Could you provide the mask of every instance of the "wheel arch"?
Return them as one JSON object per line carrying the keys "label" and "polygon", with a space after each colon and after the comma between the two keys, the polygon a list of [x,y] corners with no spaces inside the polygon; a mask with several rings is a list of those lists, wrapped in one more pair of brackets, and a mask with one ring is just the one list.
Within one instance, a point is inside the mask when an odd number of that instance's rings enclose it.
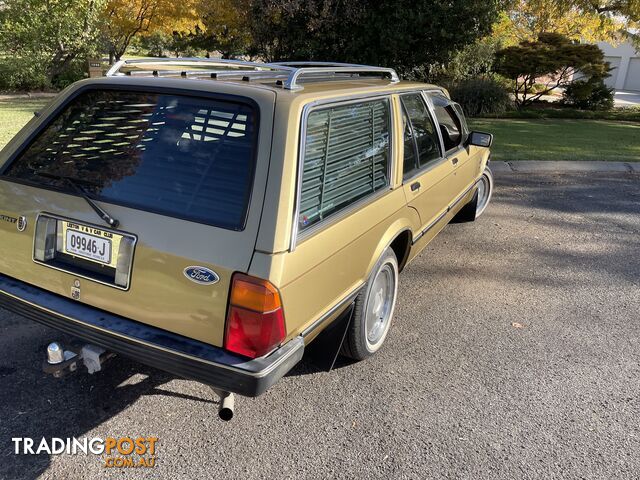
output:
{"label": "wheel arch", "polygon": [[379,259],[387,248],[391,247],[396,255],[398,262],[399,271],[402,271],[407,262],[412,245],[413,233],[408,220],[399,219],[388,227],[381,239],[373,254],[367,269],[367,275],[370,275],[372,270]]}

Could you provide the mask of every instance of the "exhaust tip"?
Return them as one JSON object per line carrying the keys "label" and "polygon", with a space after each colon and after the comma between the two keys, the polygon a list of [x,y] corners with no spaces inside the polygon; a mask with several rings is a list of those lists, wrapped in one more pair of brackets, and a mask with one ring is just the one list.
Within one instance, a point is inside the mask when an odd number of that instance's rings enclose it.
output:
{"label": "exhaust tip", "polygon": [[219,406],[219,418],[225,421],[229,421],[233,418],[235,406],[234,405],[234,394],[230,392],[222,392],[221,399]]}
{"label": "exhaust tip", "polygon": [[219,409],[219,418],[224,421],[229,421],[233,418],[234,414],[234,413],[233,409],[229,408],[224,408],[224,407]]}

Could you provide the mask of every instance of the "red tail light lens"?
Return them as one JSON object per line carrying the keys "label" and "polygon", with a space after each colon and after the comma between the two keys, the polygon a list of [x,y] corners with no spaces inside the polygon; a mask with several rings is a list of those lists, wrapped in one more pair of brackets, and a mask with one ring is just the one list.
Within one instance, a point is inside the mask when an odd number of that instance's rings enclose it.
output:
{"label": "red tail light lens", "polygon": [[225,343],[225,349],[252,358],[260,357],[270,352],[283,341],[286,335],[283,311],[279,292],[270,282],[242,274],[235,274],[232,280],[230,303],[226,322]]}

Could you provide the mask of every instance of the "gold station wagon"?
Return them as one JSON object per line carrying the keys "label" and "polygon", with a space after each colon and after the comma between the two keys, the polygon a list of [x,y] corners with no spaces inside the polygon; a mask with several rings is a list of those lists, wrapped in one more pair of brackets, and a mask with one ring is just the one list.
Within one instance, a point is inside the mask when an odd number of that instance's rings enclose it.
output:
{"label": "gold station wagon", "polygon": [[0,154],[0,306],[86,342],[80,348],[51,343],[45,370],[58,376],[82,363],[93,373],[111,354],[121,354],[157,368],[210,385],[221,395],[226,419],[233,413],[231,392],[256,397],[287,373],[312,346],[331,366],[339,352],[359,361],[375,353],[386,339],[394,312],[399,272],[451,221],[473,221],[486,209],[494,185],[488,165],[492,135],[469,131],[460,106],[452,102],[444,89],[432,85],[401,81],[393,69],[332,63],[262,63],[200,59],[146,59],[116,63],[105,78],[82,81],[71,86],[31,121]]}

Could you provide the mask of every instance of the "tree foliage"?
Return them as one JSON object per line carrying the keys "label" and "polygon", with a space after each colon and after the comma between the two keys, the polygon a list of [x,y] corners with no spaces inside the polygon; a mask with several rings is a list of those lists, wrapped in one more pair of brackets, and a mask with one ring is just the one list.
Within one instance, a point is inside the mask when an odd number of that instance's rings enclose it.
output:
{"label": "tree foliage", "polygon": [[199,0],[197,7],[197,12],[204,28],[196,36],[196,46],[211,51],[219,51],[223,58],[231,58],[237,55],[249,53],[251,42],[251,36],[249,20],[249,15],[251,8],[251,0]]}
{"label": "tree foliage", "polygon": [[456,82],[488,77],[492,76],[495,59],[495,54],[502,46],[499,39],[492,36],[488,36],[466,46],[453,54],[451,60],[442,66],[442,71],[436,71],[437,77]]}
{"label": "tree foliage", "polygon": [[146,35],[155,32],[162,32],[170,35],[175,31],[182,31],[194,28],[198,21],[195,6],[195,0],[107,0],[103,13],[103,32],[109,51],[110,56],[118,60],[124,55],[134,37],[141,34]]}
{"label": "tree foliage", "polygon": [[98,45],[99,25],[99,14],[103,4],[102,0],[5,0],[0,11],[0,51],[8,53],[12,60],[32,64],[39,63],[50,84],[55,83],[60,75],[76,60],[84,61],[87,57],[96,53]]}
{"label": "tree foliage", "polygon": [[[516,97],[516,102],[520,107],[529,104],[557,88],[566,86],[577,77],[584,79],[604,79],[608,74],[609,66],[604,60],[603,52],[596,45],[588,44],[579,44],[562,35],[553,33],[541,33],[536,41],[523,41],[517,46],[511,46],[496,52],[496,72],[514,81],[514,93]],[[534,85],[545,76],[544,88],[533,93]]]}
{"label": "tree foliage", "polygon": [[575,3],[585,11],[591,11],[602,14],[624,17],[634,22],[640,21],[640,0],[577,0]]}
{"label": "tree foliage", "polygon": [[374,64],[394,67],[405,73],[425,64],[433,64],[446,61],[452,52],[457,50],[489,33],[501,7],[501,0],[354,0],[350,1],[332,0],[253,0],[251,18],[252,47],[254,51],[269,60],[327,60]]}
{"label": "tree foliage", "polygon": [[556,33],[561,34],[573,40],[580,40],[584,42],[615,41],[619,32],[637,27],[636,21],[640,18],[640,0],[607,1],[589,0],[513,0],[509,6],[501,16],[494,28],[496,36],[501,38],[508,44],[514,45],[524,40],[536,40],[541,33]]}

